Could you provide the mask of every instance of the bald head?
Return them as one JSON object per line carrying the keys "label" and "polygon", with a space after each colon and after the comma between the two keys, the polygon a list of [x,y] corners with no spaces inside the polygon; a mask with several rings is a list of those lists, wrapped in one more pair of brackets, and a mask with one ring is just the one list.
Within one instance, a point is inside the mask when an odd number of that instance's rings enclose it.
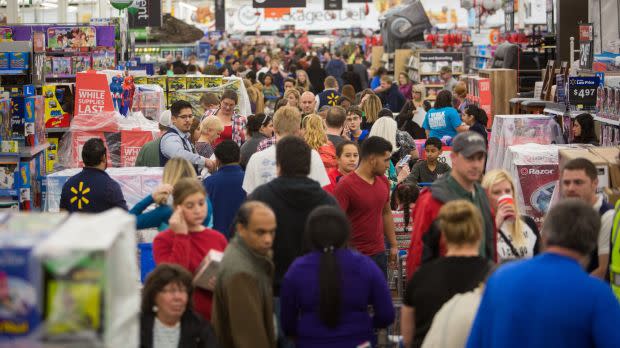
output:
{"label": "bald head", "polygon": [[271,208],[262,202],[254,201],[248,201],[241,206],[237,214],[236,223],[236,228],[238,236],[242,239],[249,248],[255,252],[262,255],[268,255],[272,247],[276,229],[276,218],[274,213]]}
{"label": "bald head", "polygon": [[312,92],[306,91],[301,95],[300,102],[301,110],[304,115],[312,113],[315,111],[315,105],[316,103],[315,96]]}

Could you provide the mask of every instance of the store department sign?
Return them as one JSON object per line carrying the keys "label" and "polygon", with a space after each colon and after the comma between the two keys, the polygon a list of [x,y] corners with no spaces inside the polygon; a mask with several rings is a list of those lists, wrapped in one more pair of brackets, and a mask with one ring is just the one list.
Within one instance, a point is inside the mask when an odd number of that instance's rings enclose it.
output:
{"label": "store department sign", "polygon": [[281,29],[284,26],[294,24],[296,29],[303,30],[329,30],[347,27],[367,28],[375,30],[379,28],[379,14],[375,8],[371,7],[368,13],[365,12],[364,5],[355,5],[349,4],[345,9],[338,11],[327,11],[323,9],[324,2],[319,3],[309,3],[307,8],[291,9],[290,13],[277,18],[266,18],[263,9],[256,9],[249,5],[243,5],[236,9],[227,12],[227,30],[253,31],[257,30],[269,31]]}
{"label": "store department sign", "polygon": [[324,9],[327,10],[342,10],[343,6],[342,1],[344,0],[324,0]]}
{"label": "store department sign", "polygon": [[161,27],[162,23],[162,16],[161,1],[155,0],[134,0],[132,4],[128,9],[128,20],[130,29],[137,29],[149,27]]}
{"label": "store department sign", "polygon": [[306,7],[306,0],[253,0],[252,8],[283,8],[302,7]]}

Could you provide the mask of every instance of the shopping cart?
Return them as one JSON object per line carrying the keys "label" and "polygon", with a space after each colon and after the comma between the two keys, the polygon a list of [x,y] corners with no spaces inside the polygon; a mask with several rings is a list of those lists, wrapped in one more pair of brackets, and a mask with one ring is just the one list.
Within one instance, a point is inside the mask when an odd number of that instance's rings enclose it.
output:
{"label": "shopping cart", "polygon": [[396,267],[388,267],[388,283],[392,292],[393,305],[395,310],[395,320],[387,329],[379,330],[377,333],[377,348],[397,348],[402,347],[402,338],[400,330],[400,324],[402,301],[406,287],[406,275],[404,271],[406,262],[406,251],[402,250],[397,256]]}

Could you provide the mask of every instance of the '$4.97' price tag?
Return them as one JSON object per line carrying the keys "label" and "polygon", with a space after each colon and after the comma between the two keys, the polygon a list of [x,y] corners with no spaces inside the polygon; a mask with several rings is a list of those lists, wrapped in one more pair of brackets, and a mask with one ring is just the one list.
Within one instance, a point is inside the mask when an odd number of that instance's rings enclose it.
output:
{"label": "'$4.97' price tag", "polygon": [[596,105],[597,91],[599,84],[599,77],[569,77],[568,86],[569,91],[568,96],[570,106],[577,110],[594,109]]}

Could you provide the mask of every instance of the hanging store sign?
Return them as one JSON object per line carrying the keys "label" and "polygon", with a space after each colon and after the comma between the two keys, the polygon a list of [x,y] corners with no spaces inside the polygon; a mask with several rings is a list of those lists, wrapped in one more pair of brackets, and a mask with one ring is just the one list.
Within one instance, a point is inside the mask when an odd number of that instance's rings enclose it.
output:
{"label": "hanging store sign", "polygon": [[134,0],[132,4],[128,9],[129,29],[136,29],[150,27],[161,27],[162,23],[162,14],[161,1],[155,0]]}
{"label": "hanging store sign", "polygon": [[225,31],[226,29],[226,21],[225,0],[215,0],[215,27],[217,31]]}
{"label": "hanging store sign", "polygon": [[324,9],[327,10],[342,10],[343,6],[342,1],[344,0],[325,0],[324,3]]}
{"label": "hanging store sign", "polygon": [[302,7],[306,7],[306,0],[253,0],[253,5],[252,3],[253,8],[283,8]]}

